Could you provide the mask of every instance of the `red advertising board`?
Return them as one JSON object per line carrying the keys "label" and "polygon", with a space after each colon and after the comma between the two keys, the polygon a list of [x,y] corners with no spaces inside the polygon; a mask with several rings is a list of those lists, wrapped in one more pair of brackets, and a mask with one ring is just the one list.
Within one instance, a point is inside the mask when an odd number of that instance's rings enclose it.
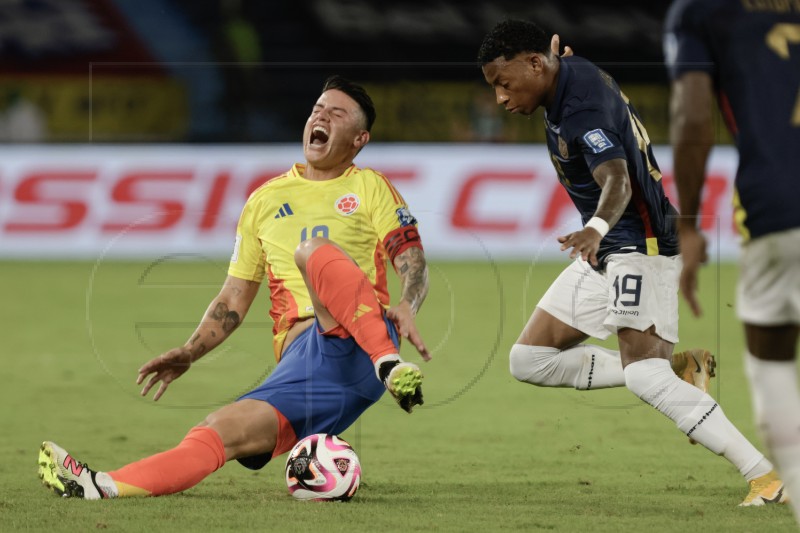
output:
{"label": "red advertising board", "polygon": [[[0,257],[125,257],[144,258],[173,253],[194,253],[222,256],[231,252],[239,211],[250,192],[267,180],[286,171],[295,162],[303,162],[299,145],[274,145],[263,147],[161,145],[157,146],[29,146],[0,149]],[[544,146],[502,145],[370,145],[356,161],[361,166],[369,166],[386,174],[403,194],[418,221],[427,253],[434,259],[482,258],[534,260],[563,258],[555,238],[580,226],[578,214],[557,179]],[[713,151],[703,207],[703,227],[710,239],[713,253],[729,259],[737,255],[737,237],[731,217],[732,182],[737,162],[735,149],[722,147]],[[669,148],[658,148],[655,155],[662,167],[667,195],[675,199]]]}

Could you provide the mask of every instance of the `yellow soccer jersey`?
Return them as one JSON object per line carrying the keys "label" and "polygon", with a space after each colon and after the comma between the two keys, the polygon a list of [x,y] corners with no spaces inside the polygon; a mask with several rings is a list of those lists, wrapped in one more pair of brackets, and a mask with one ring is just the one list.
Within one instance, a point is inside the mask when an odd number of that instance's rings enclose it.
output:
{"label": "yellow soccer jersey", "polygon": [[275,356],[279,360],[287,332],[296,320],[314,316],[312,303],[300,272],[294,261],[294,252],[300,242],[313,237],[325,237],[335,242],[355,260],[371,282],[381,304],[388,307],[390,301],[386,281],[386,262],[410,246],[421,247],[416,220],[410,213],[404,200],[385,176],[369,168],[361,169],[352,164],[339,178],[323,181],[312,181],[304,178],[305,166],[297,163],[288,172],[269,181],[252,193],[244,207],[238,223],[236,241],[228,272],[232,277],[261,282],[266,275],[269,281]]}

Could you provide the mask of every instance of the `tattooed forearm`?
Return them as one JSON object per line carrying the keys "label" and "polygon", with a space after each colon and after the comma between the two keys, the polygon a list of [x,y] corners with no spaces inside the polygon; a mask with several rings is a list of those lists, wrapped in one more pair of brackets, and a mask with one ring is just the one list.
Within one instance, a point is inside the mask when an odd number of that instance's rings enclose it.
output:
{"label": "tattooed forearm", "polygon": [[198,340],[200,340],[200,334],[196,333],[190,342],[190,352],[194,360],[202,356],[207,352],[207,348],[205,344],[201,342],[197,344]]}
{"label": "tattooed forearm", "polygon": [[219,294],[211,302],[205,312],[199,325],[184,346],[192,356],[193,362],[213,350],[229,336],[239,326],[246,315],[259,289],[260,282],[248,281],[228,276]]}
{"label": "tattooed forearm", "polygon": [[228,307],[226,304],[219,302],[211,312],[211,318],[218,321],[222,320],[228,311]]}
{"label": "tattooed forearm", "polygon": [[235,311],[230,311],[226,304],[219,302],[211,313],[211,318],[218,321],[222,322],[222,328],[224,332],[229,333],[239,326],[240,320],[239,314]]}
{"label": "tattooed forearm", "polygon": [[240,320],[238,313],[234,311],[229,311],[225,316],[222,325],[223,330],[227,333],[231,332],[239,326]]}
{"label": "tattooed forearm", "polygon": [[410,247],[401,253],[394,259],[394,263],[396,270],[400,276],[403,284],[401,299],[407,301],[411,306],[413,312],[416,313],[421,306],[428,292],[428,273],[423,250],[417,247]]}

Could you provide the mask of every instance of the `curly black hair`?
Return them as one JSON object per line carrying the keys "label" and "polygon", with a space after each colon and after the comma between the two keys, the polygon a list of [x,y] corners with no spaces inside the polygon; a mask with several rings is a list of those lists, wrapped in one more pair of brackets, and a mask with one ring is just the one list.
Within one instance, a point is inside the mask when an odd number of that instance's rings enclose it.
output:
{"label": "curly black hair", "polygon": [[497,24],[484,38],[478,53],[479,66],[483,66],[502,56],[505,60],[509,60],[522,52],[532,52],[547,53],[550,48],[550,37],[544,30],[534,23],[520,20],[507,20]]}
{"label": "curly black hair", "polygon": [[333,89],[341,91],[345,93],[357,103],[364,113],[366,120],[366,130],[370,131],[373,124],[376,118],[376,113],[374,104],[371,98],[363,87],[339,75],[331,75],[325,82],[322,89],[322,93]]}

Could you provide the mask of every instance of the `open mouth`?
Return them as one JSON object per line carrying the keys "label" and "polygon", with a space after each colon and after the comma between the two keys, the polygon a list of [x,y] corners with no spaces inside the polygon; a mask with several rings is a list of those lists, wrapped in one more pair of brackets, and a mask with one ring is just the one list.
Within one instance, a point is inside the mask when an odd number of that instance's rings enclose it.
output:
{"label": "open mouth", "polygon": [[319,146],[326,144],[329,138],[329,133],[324,127],[320,126],[315,126],[312,130],[309,141],[309,144]]}

